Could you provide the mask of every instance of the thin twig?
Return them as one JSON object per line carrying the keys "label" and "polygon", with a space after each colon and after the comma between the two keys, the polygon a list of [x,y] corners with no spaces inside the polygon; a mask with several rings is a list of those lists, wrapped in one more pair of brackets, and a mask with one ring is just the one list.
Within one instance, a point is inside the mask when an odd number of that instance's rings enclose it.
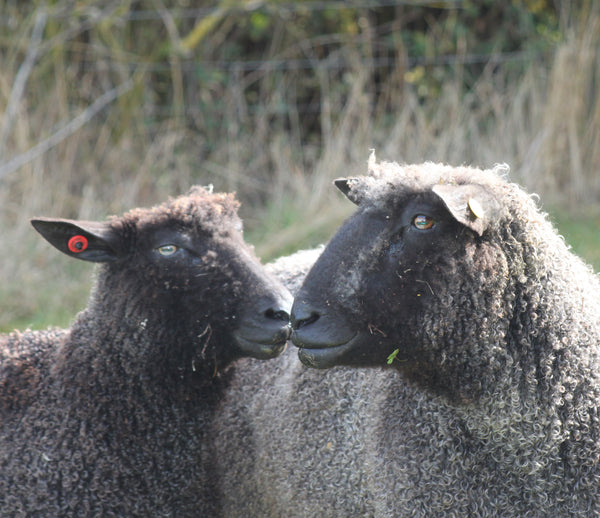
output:
{"label": "thin twig", "polygon": [[[181,60],[177,52],[172,52],[170,57],[171,63],[171,78],[173,89],[174,113],[178,114],[184,112],[184,93]],[[179,49],[181,46],[181,39],[171,11],[166,8],[162,0],[155,0],[156,8],[160,14],[164,25],[171,40],[172,49]]]}
{"label": "thin twig", "polygon": [[24,60],[19,68],[12,87],[7,106],[2,123],[2,127],[0,131],[0,158],[4,155],[7,140],[9,135],[13,128],[14,122],[26,84],[37,58],[43,34],[48,16],[45,9],[40,9],[37,13],[31,36]]}
{"label": "thin twig", "polygon": [[415,281],[421,283],[426,284],[430,291],[432,295],[435,295],[430,285],[427,281],[416,279],[415,280]]}
{"label": "thin twig", "polygon": [[118,86],[106,92],[97,99],[89,106],[78,115],[49,137],[43,140],[31,148],[27,151],[0,165],[0,179],[9,174],[42,155],[74,133],[90,120],[107,105],[133,88],[134,84],[134,80],[130,79]]}

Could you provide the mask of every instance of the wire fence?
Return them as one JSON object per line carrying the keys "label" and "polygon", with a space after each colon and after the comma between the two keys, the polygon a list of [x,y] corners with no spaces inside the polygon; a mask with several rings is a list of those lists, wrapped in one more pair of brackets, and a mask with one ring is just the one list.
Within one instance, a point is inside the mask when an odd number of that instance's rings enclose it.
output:
{"label": "wire fence", "polygon": [[[119,12],[119,3],[110,3],[100,9],[86,9],[76,24],[66,24],[64,31],[44,40],[41,36],[46,26],[54,20],[77,19],[77,8],[68,11],[60,7],[39,9],[33,22],[29,43],[10,93],[0,135],[0,157],[3,151],[28,80],[36,64],[54,48],[60,46],[66,61],[74,63],[83,74],[90,71],[112,77],[100,93],[67,122],[54,128],[52,134],[24,153],[0,161],[0,179],[53,147],[89,121],[135,85],[132,78],[147,74],[181,74],[186,80],[180,90],[203,89],[203,75],[218,75],[218,87],[227,87],[238,82],[237,95],[244,95],[244,89],[271,74],[297,74],[293,78],[325,73],[334,81],[357,69],[366,70],[388,77],[399,71],[404,72],[419,67],[435,68],[480,65],[498,66],[507,63],[539,60],[542,53],[529,50],[506,52],[467,52],[420,56],[400,55],[387,44],[368,52],[360,52],[361,35],[329,35],[325,45],[335,48],[323,56],[312,55],[308,57],[280,57],[268,55],[260,59],[203,59],[196,56],[168,55],[161,59],[151,59],[110,47],[85,49],[80,44],[64,45],[68,41],[109,19],[112,25],[158,21],[167,25],[168,20],[191,20],[195,23],[214,14],[218,7],[144,9]],[[275,10],[279,13],[377,9],[388,7],[413,6],[441,9],[459,9],[465,5],[464,0],[403,0],[343,2],[314,0],[310,2],[271,3],[258,1],[240,3],[237,11]],[[169,95],[165,101],[152,103],[151,114],[155,120],[175,116],[202,117],[212,108],[185,98],[176,104]],[[266,108],[271,115],[285,115],[291,105],[296,114],[316,116],[323,108],[321,99],[315,100],[306,95],[297,99],[286,98]],[[245,103],[245,111],[251,114],[265,109],[260,100]],[[0,16],[0,24],[11,26],[16,23],[9,15]],[[385,86],[374,81],[371,91],[377,96]],[[355,50],[350,55],[340,50],[348,45]],[[325,43],[318,39],[309,43],[317,46]]]}
{"label": "wire fence", "polygon": [[[410,7],[426,7],[440,9],[463,8],[468,4],[468,0],[374,0],[352,1],[333,1],[273,2],[257,0],[241,3],[237,10],[242,10],[246,12],[262,9],[276,10],[281,13],[288,13],[301,11],[305,12],[350,10],[355,9],[361,10],[403,6]],[[219,9],[219,5],[210,7],[149,9],[134,9],[118,16],[121,21],[147,21],[164,19],[165,11],[174,19],[199,19],[209,16]],[[50,13],[51,18],[61,19],[73,16],[73,9],[64,10],[59,8]],[[11,25],[11,19],[5,15],[0,15],[0,25]],[[237,7],[233,6],[229,9],[235,12]]]}
{"label": "wire fence", "polygon": [[[258,0],[237,2],[237,7],[227,2],[215,6],[192,8],[166,7],[130,10],[119,2],[98,3],[94,6],[82,3],[71,8],[64,3],[37,9],[37,17],[17,19],[9,14],[0,15],[0,25],[21,29],[20,45],[25,52],[12,49],[19,68],[9,96],[0,139],[0,179],[51,148],[95,117],[132,89],[142,93],[139,105],[148,126],[170,119],[197,118],[202,131],[211,124],[224,126],[222,112],[228,109],[228,115],[260,113],[285,119],[290,111],[309,120],[318,118],[331,92],[337,93],[339,108],[350,90],[348,75],[369,71],[368,86],[374,104],[379,95],[390,91],[389,83],[411,83],[415,81],[414,68],[427,69],[422,80],[444,82],[438,77],[448,77],[456,69],[472,67],[478,75],[482,69],[520,63],[520,69],[549,56],[549,50],[528,50],[475,52],[431,49],[416,55],[395,40],[398,27],[394,20],[385,20],[358,33],[317,35],[281,48],[272,46],[263,51],[235,52],[183,52],[176,44],[181,41],[178,31],[191,33],[202,22],[217,14],[224,20],[231,14],[235,23],[251,12],[277,12],[282,20],[290,13],[354,10],[373,13],[376,9],[410,7],[460,11],[471,4],[465,0],[418,0],[271,2]],[[62,123],[54,123],[49,137],[40,137],[37,145],[17,156],[5,157],[3,151],[13,121],[26,90],[24,83],[37,81],[33,69],[46,59],[45,71],[56,65],[52,60],[55,53],[60,53],[64,62],[86,80],[86,89],[67,83],[68,118]],[[130,48],[125,48],[126,31],[135,29],[162,31],[153,43],[165,46],[164,52],[145,53],[132,42]],[[58,30],[40,39],[40,19],[45,26],[57,21]],[[0,41],[0,48],[11,45],[10,37]],[[230,110],[228,105],[238,103],[242,110]],[[436,77],[432,69],[448,68]],[[108,34],[114,28],[120,40]],[[217,129],[215,139],[223,138]],[[174,19],[186,23],[173,24]]]}
{"label": "wire fence", "polygon": [[[317,69],[328,71],[343,71],[357,67],[356,58],[352,64],[339,55],[335,56],[300,58],[288,58],[266,57],[259,59],[200,59],[196,57],[177,56],[175,61],[171,55],[161,60],[143,58],[124,52],[112,53],[109,47],[102,53],[86,59],[80,48],[71,48],[62,44],[69,38],[109,19],[114,26],[128,22],[138,22],[176,20],[193,20],[197,22],[214,14],[220,7],[144,9],[118,12],[118,4],[107,6],[103,11],[98,9],[86,10],[78,26],[66,29],[64,33],[42,42],[34,50],[40,55],[49,51],[54,45],[63,45],[62,51],[69,60],[69,54],[82,70],[96,70],[99,60],[106,71],[132,71],[140,70],[151,73],[171,72],[175,62],[182,72],[194,72],[200,68],[211,69],[225,73],[300,71]],[[389,7],[411,6],[438,9],[460,9],[466,7],[466,0],[379,0],[346,2],[338,1],[317,1],[277,3],[258,0],[247,2],[241,2],[239,7],[230,8],[230,13],[270,10],[280,13],[291,12],[310,12],[328,10],[373,10]],[[544,53],[540,51],[520,50],[508,52],[499,51],[450,53],[422,56],[406,55],[402,61],[402,67],[409,68],[420,66],[431,67],[445,67],[529,61],[538,60]],[[358,58],[360,67],[373,70],[392,70],[398,67],[399,61],[396,55],[363,55]],[[78,9],[67,9],[58,5],[56,9],[48,8],[42,14],[49,21],[78,17]],[[17,22],[8,15],[0,15],[0,25],[16,28]],[[356,44],[356,42],[341,37],[338,45]]]}
{"label": "wire fence", "polygon": [[[195,58],[181,59],[177,65],[182,71],[193,72],[200,67],[213,69],[224,72],[266,72],[321,69],[322,70],[348,70],[357,67],[357,62],[350,63],[339,57],[333,59],[328,57],[323,59],[272,59],[250,60],[199,60]],[[534,61],[545,55],[542,51],[527,51],[451,54],[422,57],[407,57],[403,64],[409,69],[417,66],[436,67],[443,67],[463,65],[490,64],[496,65],[511,62]],[[149,72],[167,72],[173,69],[173,63],[170,59],[158,62],[150,62],[139,60],[129,60],[113,59],[105,62],[103,66],[110,70],[121,70],[125,67],[133,71],[139,69]],[[390,56],[373,57],[361,56],[358,63],[362,68],[392,70],[398,66],[398,59]],[[80,67],[90,70],[98,67],[95,60],[80,60]]]}

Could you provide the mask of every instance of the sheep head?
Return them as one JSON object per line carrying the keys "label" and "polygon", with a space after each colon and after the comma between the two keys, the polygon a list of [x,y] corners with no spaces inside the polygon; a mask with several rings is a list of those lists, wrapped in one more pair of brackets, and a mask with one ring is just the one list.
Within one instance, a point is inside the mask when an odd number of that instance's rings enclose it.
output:
{"label": "sheep head", "polygon": [[[103,307],[103,312],[121,312],[120,325],[142,326],[144,333],[168,334],[180,342],[194,370],[199,369],[203,361],[214,371],[242,355],[264,359],[274,357],[282,352],[289,334],[288,313],[291,296],[275,279],[264,271],[252,250],[243,240],[241,222],[237,215],[237,203],[231,195],[213,193],[201,188],[193,188],[190,193],[150,209],[135,209],[121,217],[116,217],[104,222],[92,222],[47,218],[31,220],[35,229],[57,249],[74,258],[102,263],[91,304]],[[177,356],[177,351],[167,351],[167,355]]]}
{"label": "sheep head", "polygon": [[[445,368],[458,368],[467,360],[464,351],[457,350],[471,339],[475,348],[479,339],[505,332],[505,327],[477,321],[485,307],[497,305],[497,317],[502,318],[503,307],[494,294],[500,297],[508,283],[507,263],[502,250],[486,237],[500,225],[504,212],[493,186],[502,181],[491,172],[429,164],[402,168],[395,164],[371,164],[371,175],[338,180],[334,183],[359,208],[337,232],[313,267],[296,297],[292,311],[293,342],[299,349],[299,357],[307,366],[324,368],[340,365],[385,366],[389,358],[394,367],[436,379]],[[462,327],[466,315],[474,320]]]}

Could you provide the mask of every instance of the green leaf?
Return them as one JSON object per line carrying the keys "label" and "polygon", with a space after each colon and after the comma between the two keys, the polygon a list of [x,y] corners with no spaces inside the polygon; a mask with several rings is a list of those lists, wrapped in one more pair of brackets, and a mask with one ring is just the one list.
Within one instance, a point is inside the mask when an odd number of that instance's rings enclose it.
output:
{"label": "green leaf", "polygon": [[399,352],[399,349],[396,349],[388,356],[387,360],[387,364],[390,365],[391,365],[396,358]]}

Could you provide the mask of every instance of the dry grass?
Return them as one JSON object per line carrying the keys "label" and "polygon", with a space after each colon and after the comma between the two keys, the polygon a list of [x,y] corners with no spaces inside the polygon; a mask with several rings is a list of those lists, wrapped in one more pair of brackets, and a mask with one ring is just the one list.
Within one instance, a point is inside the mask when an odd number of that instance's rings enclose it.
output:
{"label": "dry grass", "polygon": [[[15,79],[22,68],[36,19],[33,14],[14,30],[14,41],[3,42],[0,63],[0,120],[4,128],[0,143],[0,166],[56,133],[107,90],[132,78],[132,88],[42,155],[0,178],[0,245],[4,253],[0,268],[0,328],[67,324],[78,308],[84,307],[93,267],[71,260],[50,248],[29,226],[28,219],[37,215],[97,219],[138,206],[146,206],[187,190],[191,184],[214,184],[216,189],[239,192],[248,237],[264,260],[326,240],[352,208],[331,186],[332,178],[363,173],[370,148],[375,148],[379,158],[410,162],[429,160],[490,166],[501,161],[511,165],[513,178],[539,194],[550,204],[596,204],[600,195],[600,105],[597,94],[600,77],[600,17],[597,2],[590,2],[588,15],[569,24],[550,64],[531,62],[525,73],[515,74],[490,65],[466,93],[458,73],[435,99],[422,99],[410,84],[399,81],[388,95],[396,99],[393,114],[374,108],[368,76],[358,67],[345,78],[352,87],[346,97],[338,96],[325,71],[318,71],[322,82],[319,120],[322,142],[303,142],[296,127],[275,127],[269,115],[285,96],[286,84],[274,85],[264,100],[262,113],[251,113],[237,84],[228,88],[223,116],[228,123],[219,143],[205,153],[207,135],[189,130],[176,116],[158,121],[150,113],[145,70],[107,72],[104,84],[98,84],[98,76],[74,71],[69,56],[90,50],[64,46],[79,28],[73,21],[67,33],[47,22],[45,38],[21,95],[14,99]],[[181,75],[173,61],[173,90],[181,89]],[[98,24],[118,6],[118,2],[101,12]],[[108,43],[103,51],[123,54],[124,50]],[[181,104],[183,99],[175,94],[173,102]]]}

